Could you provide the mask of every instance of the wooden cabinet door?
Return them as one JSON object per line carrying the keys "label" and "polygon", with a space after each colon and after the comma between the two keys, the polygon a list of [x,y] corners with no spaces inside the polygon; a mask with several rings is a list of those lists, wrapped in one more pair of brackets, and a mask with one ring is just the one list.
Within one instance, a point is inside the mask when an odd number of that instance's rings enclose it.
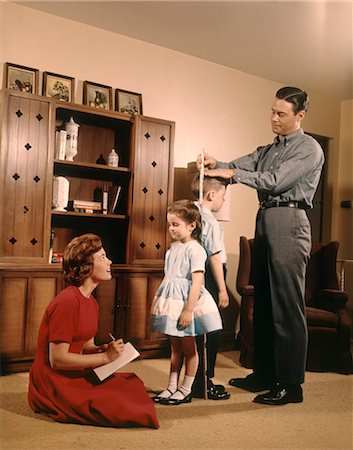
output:
{"label": "wooden cabinet door", "polygon": [[173,162],[172,158],[174,134],[174,123],[141,116],[136,118],[136,145],[133,165],[134,169],[133,196],[130,228],[131,232],[129,262],[133,264],[154,264],[163,265],[165,252],[168,247],[168,240],[166,224],[166,213],[167,205],[172,201],[173,193]]}
{"label": "wooden cabinet door", "polygon": [[51,186],[52,170],[49,164],[51,160],[50,129],[51,111],[49,99],[32,95],[5,91],[2,131],[0,170],[0,262],[21,262],[44,263],[48,262],[50,227]]}
{"label": "wooden cabinet door", "polygon": [[119,313],[119,295],[121,295],[121,287],[122,283],[120,274],[114,271],[111,280],[100,283],[93,293],[93,295],[97,300],[99,307],[99,315],[98,332],[95,338],[96,345],[100,345],[104,343],[108,343],[111,339],[108,333],[110,333],[117,338],[121,337],[120,334],[115,334],[116,324],[120,320]]}
{"label": "wooden cabinet door", "polygon": [[48,304],[57,294],[61,290],[63,285],[62,276],[60,272],[53,272],[29,271],[3,272],[0,273],[0,322],[1,327],[0,338],[0,350],[2,355],[10,366],[10,371],[17,370],[27,370],[30,366],[35,354],[39,327],[45,310]]}
{"label": "wooden cabinet door", "polygon": [[162,356],[168,344],[166,336],[159,333],[153,333],[150,329],[149,323],[150,309],[155,293],[161,282],[163,277],[162,269],[158,271],[131,272],[124,274],[123,292],[122,299],[122,307],[125,311],[124,318],[124,341],[130,341],[137,347],[139,351],[148,353],[150,350],[150,356]]}

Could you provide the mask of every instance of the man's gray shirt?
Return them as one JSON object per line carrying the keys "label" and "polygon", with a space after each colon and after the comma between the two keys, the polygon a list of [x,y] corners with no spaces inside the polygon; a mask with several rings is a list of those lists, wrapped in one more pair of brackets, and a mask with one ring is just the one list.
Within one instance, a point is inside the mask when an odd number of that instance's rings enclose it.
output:
{"label": "man's gray shirt", "polygon": [[312,137],[304,133],[301,128],[281,141],[276,136],[274,143],[257,148],[253,153],[236,159],[228,163],[217,162],[216,168],[236,168],[236,174],[232,181],[236,183],[241,183],[253,188],[257,189],[259,201],[298,201],[303,202],[312,209],[312,201],[319,181],[324,160],[323,150],[318,142]]}

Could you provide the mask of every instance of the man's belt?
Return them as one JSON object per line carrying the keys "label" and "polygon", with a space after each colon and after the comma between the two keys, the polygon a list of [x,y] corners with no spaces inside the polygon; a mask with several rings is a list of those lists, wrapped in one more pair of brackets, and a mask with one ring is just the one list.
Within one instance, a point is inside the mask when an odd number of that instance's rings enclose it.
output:
{"label": "man's belt", "polygon": [[260,202],[260,209],[264,209],[276,207],[285,207],[303,209],[309,209],[308,205],[304,202],[300,201],[279,201],[273,200],[271,201],[266,201]]}

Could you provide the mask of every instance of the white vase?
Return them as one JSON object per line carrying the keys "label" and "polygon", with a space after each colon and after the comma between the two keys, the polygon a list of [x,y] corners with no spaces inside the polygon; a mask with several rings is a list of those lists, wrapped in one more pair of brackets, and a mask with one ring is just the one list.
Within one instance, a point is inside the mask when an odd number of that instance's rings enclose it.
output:
{"label": "white vase", "polygon": [[67,137],[65,155],[65,159],[68,161],[73,161],[73,159],[76,155],[77,153],[78,139],[78,130],[79,126],[78,124],[74,122],[74,121],[72,116],[69,121],[65,125],[65,129],[67,133]]}
{"label": "white vase", "polygon": [[119,157],[115,150],[116,149],[112,149],[108,156],[108,165],[112,167],[118,167],[119,161]]}
{"label": "white vase", "polygon": [[69,187],[70,183],[65,177],[59,176],[58,177],[54,177],[53,182],[53,198],[52,203],[53,207],[53,211],[59,211],[66,212],[66,208],[68,203],[69,195]]}

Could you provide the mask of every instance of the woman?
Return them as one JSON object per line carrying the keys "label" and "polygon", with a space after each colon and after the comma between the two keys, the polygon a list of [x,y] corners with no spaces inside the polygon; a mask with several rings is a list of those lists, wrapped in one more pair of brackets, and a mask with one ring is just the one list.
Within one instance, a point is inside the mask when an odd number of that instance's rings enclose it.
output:
{"label": "woman", "polygon": [[91,369],[117,359],[125,348],[122,339],[98,347],[93,343],[98,326],[98,304],[91,294],[100,282],[111,279],[111,262],[107,257],[99,237],[93,234],[86,234],[75,238],[64,249],[63,268],[68,287],[52,300],[45,311],[39,331],[36,357],[30,373],[30,380],[28,397],[30,406],[34,411],[42,413],[59,422],[66,422],[95,425],[121,427],[144,426],[154,428],[159,427],[153,402],[147,394],[141,381],[137,376],[131,373],[117,373],[100,383]]}

